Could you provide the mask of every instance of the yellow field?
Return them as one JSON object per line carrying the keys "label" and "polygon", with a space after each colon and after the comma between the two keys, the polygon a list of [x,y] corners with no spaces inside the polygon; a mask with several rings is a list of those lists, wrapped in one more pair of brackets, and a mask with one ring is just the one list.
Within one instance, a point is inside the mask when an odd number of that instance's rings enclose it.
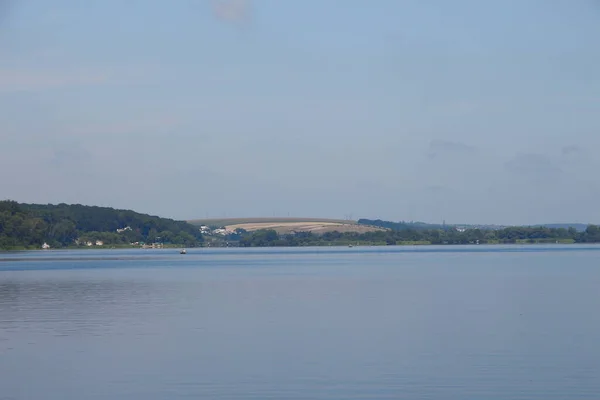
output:
{"label": "yellow field", "polygon": [[239,228],[249,231],[254,231],[264,229],[272,229],[281,234],[297,232],[312,232],[318,234],[335,231],[342,232],[354,232],[361,233],[385,230],[381,228],[357,224],[356,221],[348,220],[323,219],[315,218],[224,218],[222,219],[213,219],[195,220],[187,221],[195,225],[222,226],[232,230]]}
{"label": "yellow field", "polygon": [[319,234],[336,231],[341,232],[354,232],[361,233],[373,231],[384,230],[380,228],[348,223],[306,222],[292,222],[268,223],[250,223],[229,225],[225,226],[229,229],[234,229],[241,228],[250,231],[254,231],[264,229],[272,229],[281,234],[296,232],[311,232]]}

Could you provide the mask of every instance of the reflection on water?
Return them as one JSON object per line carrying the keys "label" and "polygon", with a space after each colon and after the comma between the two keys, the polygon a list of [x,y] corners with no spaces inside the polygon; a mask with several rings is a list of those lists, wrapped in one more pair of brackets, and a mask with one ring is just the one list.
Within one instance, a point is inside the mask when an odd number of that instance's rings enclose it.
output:
{"label": "reflection on water", "polygon": [[131,281],[117,281],[104,279],[96,281],[69,280],[65,281],[51,280],[35,280],[24,282],[8,281],[0,284],[0,300],[3,328],[11,332],[27,334],[35,330],[45,334],[58,335],[81,334],[102,334],[110,331],[111,327],[128,320],[133,321],[131,313],[139,318],[157,311],[168,305],[169,296],[164,293],[165,288],[158,285],[152,287],[147,284]]}
{"label": "reflection on water", "polygon": [[18,253],[19,262],[0,262],[0,399],[165,399],[184,398],[269,399],[410,398],[443,399],[590,399],[600,393],[600,318],[597,313],[600,276],[597,248],[574,247],[565,249],[537,247],[535,251],[447,251],[329,250],[260,250],[192,251],[185,256],[157,252],[140,258],[138,253],[123,250],[105,255],[81,252]]}

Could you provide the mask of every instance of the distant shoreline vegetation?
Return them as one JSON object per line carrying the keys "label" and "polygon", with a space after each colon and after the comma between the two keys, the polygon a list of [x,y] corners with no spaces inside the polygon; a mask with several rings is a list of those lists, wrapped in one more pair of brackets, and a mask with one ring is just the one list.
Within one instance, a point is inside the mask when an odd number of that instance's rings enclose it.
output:
{"label": "distant shoreline vegetation", "polygon": [[392,230],[362,233],[344,232],[329,232],[322,235],[316,235],[310,232],[280,235],[275,230],[264,230],[242,233],[239,238],[238,245],[242,247],[301,246],[352,245],[457,245],[480,244],[549,244],[600,243],[600,227],[591,224],[584,232],[578,232],[574,229],[535,227],[514,227],[495,230],[468,229],[459,231],[455,228],[445,229],[419,229]]}
{"label": "distant shoreline vegetation", "polygon": [[[335,221],[356,227],[357,231],[297,232],[278,233],[275,229],[246,230],[242,228],[227,229],[223,226],[199,227],[200,221],[186,222],[105,207],[60,204],[56,205],[24,204],[9,200],[0,202],[0,250],[13,250],[71,248],[192,247],[204,246],[217,247],[278,247],[317,246],[380,245],[455,245],[478,244],[600,243],[600,226],[590,224],[583,231],[572,228],[537,226],[530,227],[466,226],[461,227],[410,222],[397,222],[363,219],[356,221],[298,218],[287,218],[288,222]],[[214,224],[235,222],[242,223],[244,219],[232,220],[225,221],[211,220]],[[360,231],[361,226],[378,228],[371,231]],[[252,222],[265,222],[271,219],[245,219]]]}

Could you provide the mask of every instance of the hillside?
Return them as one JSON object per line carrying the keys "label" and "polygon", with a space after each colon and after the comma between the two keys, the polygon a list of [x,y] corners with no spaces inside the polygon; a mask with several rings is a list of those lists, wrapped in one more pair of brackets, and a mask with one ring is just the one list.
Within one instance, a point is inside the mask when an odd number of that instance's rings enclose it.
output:
{"label": "hillside", "polygon": [[211,219],[202,219],[187,221],[196,226],[210,226],[223,227],[230,231],[234,231],[239,228],[249,232],[261,230],[273,230],[279,234],[287,234],[297,232],[310,232],[316,234],[322,234],[335,231],[343,233],[349,232],[356,233],[362,233],[386,230],[383,228],[359,224],[355,221],[347,220],[316,218],[273,218],[233,218]]}
{"label": "hillside", "polygon": [[315,223],[320,222],[327,223],[356,224],[356,221],[339,219],[317,218],[305,218],[283,217],[250,217],[248,218],[212,218],[188,220],[187,222],[196,226],[204,225],[211,226],[225,226],[241,224],[266,223]]}
{"label": "hillside", "polygon": [[147,243],[156,242],[194,246],[200,244],[203,238],[197,228],[186,222],[152,216],[128,210],[121,210],[105,207],[59,204],[60,205],[22,204],[12,201],[0,201],[0,249],[17,248],[39,248],[45,243],[53,248],[79,245],[88,246],[98,243],[102,245],[120,245],[143,242]]}

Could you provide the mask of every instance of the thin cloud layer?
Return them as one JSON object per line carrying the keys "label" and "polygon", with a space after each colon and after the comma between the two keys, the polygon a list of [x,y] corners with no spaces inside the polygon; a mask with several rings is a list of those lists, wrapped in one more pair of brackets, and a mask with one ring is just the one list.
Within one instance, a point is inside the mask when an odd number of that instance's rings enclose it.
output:
{"label": "thin cloud layer", "polygon": [[428,157],[433,158],[445,155],[452,155],[463,156],[469,154],[473,154],[477,151],[475,147],[462,142],[454,141],[432,140],[428,147]]}
{"label": "thin cloud layer", "polygon": [[152,65],[116,63],[114,64],[98,65],[90,64],[60,68],[56,67],[46,68],[42,64],[32,67],[20,68],[16,67],[0,69],[0,93],[5,92],[33,91],[81,86],[148,84],[156,81],[157,70]]}
{"label": "thin cloud layer", "polygon": [[505,164],[505,168],[514,175],[537,181],[543,180],[544,181],[558,178],[563,172],[563,171],[559,164],[549,156],[543,154],[525,153],[520,153],[515,156]]}
{"label": "thin cloud layer", "polygon": [[0,70],[0,92],[25,91],[70,86],[90,85],[106,83],[109,77],[106,74],[94,72],[86,72],[76,73],[48,71],[40,70],[35,71]]}
{"label": "thin cloud layer", "polygon": [[230,23],[238,24],[246,22],[251,19],[251,5],[249,0],[211,0],[213,13],[219,20]]}
{"label": "thin cloud layer", "polygon": [[574,145],[570,145],[568,146],[564,146],[561,150],[563,156],[574,156],[579,155],[583,152],[582,151],[581,147]]}

